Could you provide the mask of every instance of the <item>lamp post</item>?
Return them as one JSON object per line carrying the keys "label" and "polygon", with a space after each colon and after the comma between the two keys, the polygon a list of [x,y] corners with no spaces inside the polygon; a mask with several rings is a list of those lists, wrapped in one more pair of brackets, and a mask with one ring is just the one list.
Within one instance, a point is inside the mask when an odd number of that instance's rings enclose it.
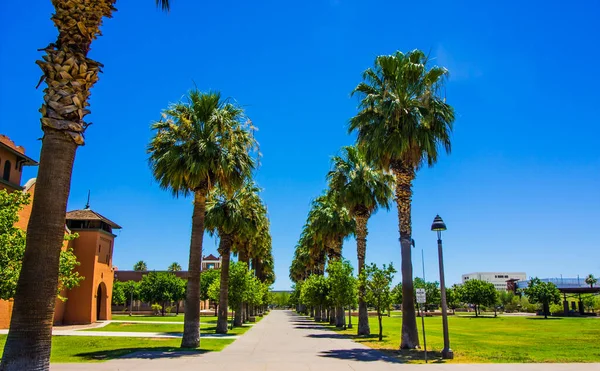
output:
{"label": "lamp post", "polygon": [[430,229],[437,232],[438,253],[439,259],[440,281],[441,300],[443,325],[444,347],[442,351],[442,359],[453,359],[453,352],[450,348],[448,326],[446,293],[444,273],[442,243],[441,232],[447,230],[445,223],[439,215],[436,215]]}

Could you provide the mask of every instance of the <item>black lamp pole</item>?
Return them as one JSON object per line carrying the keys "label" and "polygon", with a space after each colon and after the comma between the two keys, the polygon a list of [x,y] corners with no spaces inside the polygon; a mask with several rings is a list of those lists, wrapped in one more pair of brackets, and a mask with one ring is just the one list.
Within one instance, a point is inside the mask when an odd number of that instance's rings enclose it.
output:
{"label": "black lamp pole", "polygon": [[437,232],[438,252],[439,259],[440,281],[441,301],[442,311],[443,329],[444,343],[444,347],[442,351],[442,359],[453,359],[453,352],[450,348],[447,314],[447,308],[446,291],[444,274],[443,255],[441,233],[447,229],[445,224],[440,216],[436,215],[432,225],[431,230]]}

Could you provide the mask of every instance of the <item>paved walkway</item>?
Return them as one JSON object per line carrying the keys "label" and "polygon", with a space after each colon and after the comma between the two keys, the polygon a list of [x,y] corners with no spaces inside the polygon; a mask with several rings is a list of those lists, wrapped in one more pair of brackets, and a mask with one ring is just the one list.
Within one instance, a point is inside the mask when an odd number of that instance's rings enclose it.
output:
{"label": "paved walkway", "polygon": [[193,370],[250,371],[260,370],[277,371],[339,371],[343,370],[366,371],[388,370],[421,371],[478,371],[483,369],[491,371],[507,370],[514,371],[574,371],[589,370],[600,371],[600,364],[447,364],[409,365],[401,363],[379,352],[345,338],[289,311],[273,311],[244,335],[222,351],[203,354],[188,354],[177,352],[167,354],[152,352],[139,352],[120,359],[94,364],[52,364],[51,371],[60,371],[86,370],[93,371],[147,371],[170,370],[184,371]]}

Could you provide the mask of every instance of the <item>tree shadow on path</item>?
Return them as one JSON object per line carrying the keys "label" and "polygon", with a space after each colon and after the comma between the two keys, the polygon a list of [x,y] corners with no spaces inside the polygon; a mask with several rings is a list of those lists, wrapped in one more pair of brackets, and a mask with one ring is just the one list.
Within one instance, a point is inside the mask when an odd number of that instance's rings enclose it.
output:
{"label": "tree shadow on path", "polygon": [[148,359],[171,358],[179,358],[183,357],[196,356],[200,354],[208,353],[210,351],[204,350],[197,350],[192,349],[188,350],[182,350],[181,348],[171,347],[156,347],[152,348],[126,348],[80,353],[75,356],[88,360],[108,360],[117,358],[126,359]]}
{"label": "tree shadow on path", "polygon": [[[352,360],[362,362],[374,362],[381,361],[389,363],[396,363],[398,364],[424,361],[424,352],[419,350],[403,350],[397,351],[356,348],[351,349],[341,349],[324,351],[320,352],[319,356],[329,358],[334,358],[346,360]],[[441,352],[436,351],[434,352],[428,351],[428,362],[431,363],[446,363],[441,357]]]}

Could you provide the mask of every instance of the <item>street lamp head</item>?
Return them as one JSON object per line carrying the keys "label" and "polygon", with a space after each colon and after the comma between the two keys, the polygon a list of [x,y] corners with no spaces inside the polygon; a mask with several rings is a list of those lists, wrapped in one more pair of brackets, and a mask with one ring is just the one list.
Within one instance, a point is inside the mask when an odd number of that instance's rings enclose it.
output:
{"label": "street lamp head", "polygon": [[445,224],[441,217],[438,215],[436,215],[432,224],[431,229],[433,231],[437,231],[439,232],[444,231],[447,229]]}

